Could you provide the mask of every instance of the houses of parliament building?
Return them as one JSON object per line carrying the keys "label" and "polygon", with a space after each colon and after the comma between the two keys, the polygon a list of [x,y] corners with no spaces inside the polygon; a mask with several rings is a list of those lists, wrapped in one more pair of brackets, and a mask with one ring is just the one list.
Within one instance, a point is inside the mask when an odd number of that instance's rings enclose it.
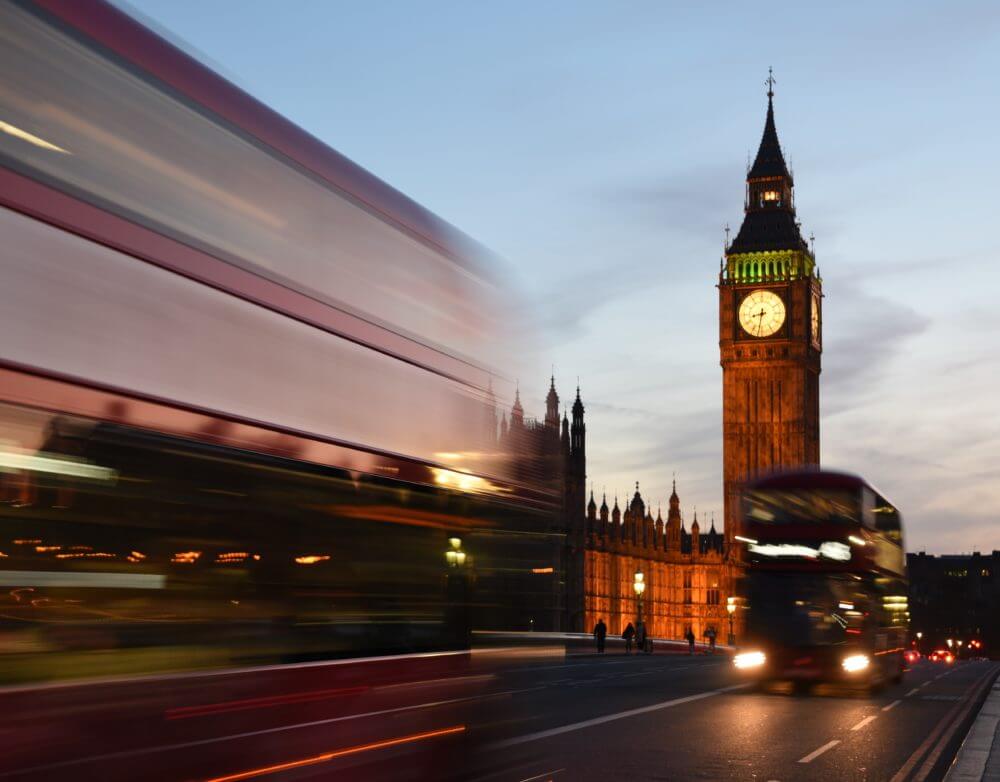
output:
{"label": "houses of parliament building", "polygon": [[[796,214],[793,179],[778,141],[773,108],[773,80],[769,76],[765,125],[756,157],[747,171],[743,222],[733,241],[727,244],[717,277],[720,361],[722,378],[724,532],[692,515],[688,529],[675,481],[665,518],[642,497],[638,486],[624,508],[587,494],[586,430],[579,388],[569,416],[559,417],[559,398],[552,378],[543,423],[525,419],[519,397],[500,425],[500,440],[506,452],[526,455],[530,467],[547,469],[563,489],[563,512],[556,529],[565,541],[561,557],[558,597],[561,606],[556,630],[589,631],[602,616],[611,633],[618,633],[640,613],[633,585],[637,571],[644,574],[643,617],[653,637],[682,638],[690,628],[699,639],[709,627],[722,639],[728,635],[727,598],[736,595],[744,560],[743,545],[739,539],[741,486],[759,476],[783,469],[819,467],[819,381],[822,346],[822,285],[812,249],[802,237]],[[737,638],[742,624],[739,610],[732,617]]]}
{"label": "houses of parliament building", "polygon": [[525,471],[545,469],[556,476],[564,494],[563,514],[556,526],[566,543],[560,554],[558,601],[561,605],[553,629],[587,632],[603,617],[611,633],[620,633],[629,622],[636,622],[639,607],[633,586],[636,572],[642,572],[646,589],[643,595],[643,619],[653,637],[682,638],[689,627],[699,637],[712,626],[722,639],[726,637],[726,600],[738,567],[727,555],[723,537],[711,523],[705,530],[694,513],[688,530],[684,519],[675,481],[665,517],[641,496],[638,483],[631,500],[620,507],[616,496],[610,508],[604,495],[599,506],[592,491],[586,495],[586,429],[579,387],[572,408],[572,422],[565,412],[560,423],[559,410],[560,402],[553,377],[546,400],[546,415],[542,422],[526,417],[518,394],[508,416],[501,416],[499,437],[502,451],[526,456]]}

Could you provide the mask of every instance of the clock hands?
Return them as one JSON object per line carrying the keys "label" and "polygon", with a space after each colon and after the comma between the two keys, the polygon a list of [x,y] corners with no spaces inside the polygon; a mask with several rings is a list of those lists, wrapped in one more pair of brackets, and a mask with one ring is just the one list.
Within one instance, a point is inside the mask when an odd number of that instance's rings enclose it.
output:
{"label": "clock hands", "polygon": [[766,310],[762,307],[761,311],[757,314],[758,320],[757,335],[760,335],[762,328],[762,320],[765,314],[766,314]]}

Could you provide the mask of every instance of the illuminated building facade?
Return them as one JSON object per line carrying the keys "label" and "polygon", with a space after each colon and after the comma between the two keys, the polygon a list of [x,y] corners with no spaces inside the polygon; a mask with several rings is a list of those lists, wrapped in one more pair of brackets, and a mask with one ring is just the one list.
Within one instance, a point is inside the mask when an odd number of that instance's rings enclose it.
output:
{"label": "illuminated building facade", "polygon": [[726,599],[736,571],[725,555],[723,535],[715,530],[714,520],[704,532],[695,512],[689,532],[684,521],[675,483],[669,502],[666,522],[642,497],[637,483],[635,494],[622,511],[616,497],[610,509],[605,496],[599,509],[592,492],[586,501],[586,428],[579,388],[572,407],[572,420],[564,413],[560,426],[559,399],[553,379],[546,400],[546,415],[543,422],[525,417],[518,393],[508,417],[504,413],[498,426],[501,448],[521,461],[526,475],[545,468],[562,483],[564,498],[563,513],[553,526],[561,542],[552,573],[539,576],[552,579],[551,588],[559,593],[560,617],[551,626],[532,617],[532,628],[588,632],[602,616],[612,634],[620,633],[629,622],[636,623],[639,607],[633,586],[636,572],[642,572],[646,586],[642,599],[642,615],[652,636],[682,639],[689,627],[701,641],[705,631],[713,626],[721,643],[727,636]]}

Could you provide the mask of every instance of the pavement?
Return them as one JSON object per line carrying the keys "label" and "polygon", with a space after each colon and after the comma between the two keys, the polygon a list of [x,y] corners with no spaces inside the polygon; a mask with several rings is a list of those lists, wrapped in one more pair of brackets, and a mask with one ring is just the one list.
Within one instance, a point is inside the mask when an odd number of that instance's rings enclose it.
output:
{"label": "pavement", "polygon": [[990,691],[945,777],[946,782],[1000,782],[1000,682],[994,682]]}

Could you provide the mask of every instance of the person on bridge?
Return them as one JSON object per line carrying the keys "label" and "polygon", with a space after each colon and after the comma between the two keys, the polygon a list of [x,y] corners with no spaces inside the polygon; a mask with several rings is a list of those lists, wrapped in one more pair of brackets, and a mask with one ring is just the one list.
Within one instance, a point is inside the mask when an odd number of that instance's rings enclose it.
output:
{"label": "person on bridge", "polygon": [[605,650],[605,642],[607,631],[607,627],[602,617],[600,618],[594,628],[593,633],[597,647],[597,651],[599,654],[603,654]]}
{"label": "person on bridge", "polygon": [[629,622],[626,627],[622,635],[622,636],[626,643],[626,654],[631,654],[633,639],[635,636],[636,632],[631,622]]}
{"label": "person on bridge", "polygon": [[647,631],[645,623],[643,621],[639,620],[636,625],[636,648],[638,652],[646,653],[647,639]]}
{"label": "person on bridge", "polygon": [[716,654],[716,638],[717,634],[714,627],[710,627],[706,630],[705,635],[708,639],[709,643],[709,654]]}
{"label": "person on bridge", "polygon": [[689,655],[693,655],[695,650],[695,636],[691,627],[689,626],[685,635],[685,639],[688,641],[689,647]]}

